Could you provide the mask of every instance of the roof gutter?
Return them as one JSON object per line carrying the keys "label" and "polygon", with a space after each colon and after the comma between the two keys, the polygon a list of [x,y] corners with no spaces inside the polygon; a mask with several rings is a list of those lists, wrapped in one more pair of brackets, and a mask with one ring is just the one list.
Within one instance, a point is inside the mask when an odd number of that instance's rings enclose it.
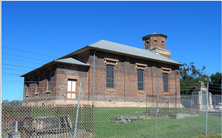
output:
{"label": "roof gutter", "polygon": [[[72,64],[70,63],[62,62],[60,61],[54,60],[52,61],[47,63],[38,68],[27,73],[19,77],[24,77],[35,72],[37,72],[37,71],[47,67],[54,64],[58,63],[67,64]],[[84,65],[76,64],[74,65],[81,66],[91,66],[89,65]]]}
{"label": "roof gutter", "polygon": [[53,61],[50,62],[45,64],[38,68],[29,72],[25,74],[20,76],[20,77],[24,77],[37,71],[48,66],[52,65],[56,63],[54,59]]}

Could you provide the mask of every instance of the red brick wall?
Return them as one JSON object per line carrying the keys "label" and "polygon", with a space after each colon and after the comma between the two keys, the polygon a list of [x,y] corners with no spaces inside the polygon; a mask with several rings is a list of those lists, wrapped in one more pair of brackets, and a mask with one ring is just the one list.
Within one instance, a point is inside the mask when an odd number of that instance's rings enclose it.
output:
{"label": "red brick wall", "polygon": [[[52,65],[52,66],[46,68],[34,73],[29,75],[25,77],[24,78],[24,84],[23,97],[24,101],[26,98],[26,94],[28,95],[29,99],[32,98],[31,100],[34,101],[39,101],[36,99],[35,98],[47,96],[53,96],[57,94],[56,91],[56,72],[55,74],[56,69],[56,65]],[[48,90],[48,84],[49,70],[51,70],[51,92],[50,94],[46,94],[46,93]],[[37,87],[38,75],[40,75],[40,78],[39,87]],[[31,87],[27,88],[27,85],[30,78],[30,86]],[[38,95],[35,95],[35,93],[38,93]]]}
{"label": "red brick wall", "polygon": [[80,84],[80,81],[82,81],[81,94],[82,95],[88,95],[88,71],[89,67],[82,67],[67,65],[63,64],[59,64],[57,65],[56,76],[57,80],[56,81],[56,90],[57,94],[62,95],[67,95],[67,85],[68,79],[76,79],[77,81],[77,92],[78,92]]}
{"label": "red brick wall", "polygon": [[[147,45],[143,44],[145,45],[145,49],[154,48],[155,47],[159,47],[165,49],[166,49],[166,38],[159,36],[153,36],[149,38],[149,45]],[[154,42],[154,40],[157,40],[157,43]],[[162,43],[163,40],[164,43]],[[145,41],[144,43],[146,43]]]}
{"label": "red brick wall", "polygon": [[[169,75],[169,89],[170,95],[180,95],[180,90],[179,71],[179,67],[176,67],[172,65],[162,64],[164,63],[158,63],[154,61],[150,61],[138,59],[135,58],[118,55],[106,53],[99,51],[97,51],[96,56],[96,62],[95,60],[96,65],[95,70],[96,70],[95,75],[95,93],[96,95],[100,94],[106,96],[110,96],[109,95],[118,97],[118,95],[130,97],[134,97],[139,101],[140,98],[144,99],[146,94],[147,95],[156,95],[157,93],[157,89],[158,81],[159,79],[159,93],[160,95],[164,95],[163,90],[163,80],[162,76],[161,67],[171,68],[171,72]],[[109,92],[106,88],[106,65],[104,65],[104,58],[110,58],[114,59],[119,60],[118,67],[115,67],[114,72],[114,92]],[[137,87],[137,72],[135,68],[135,63],[139,63],[146,64],[147,68],[144,73],[144,93],[139,93]],[[92,65],[89,72],[89,83],[93,85],[93,64],[90,65]],[[92,63],[93,59],[93,50],[89,59],[90,63]],[[92,86],[89,87],[90,95],[92,92]]]}
{"label": "red brick wall", "polygon": [[[164,96],[163,87],[162,68],[160,67],[170,68],[171,72],[169,75],[169,79],[168,83],[169,85],[169,94],[179,96],[180,94],[180,86],[179,71],[179,67],[177,66],[146,60],[120,55],[113,54],[97,51],[95,61],[95,95],[101,95],[104,97],[114,97],[117,99],[106,99],[107,100],[114,100],[138,102],[146,100],[146,95],[157,95],[157,86],[159,80],[159,94]],[[93,58],[94,50],[90,50],[76,56],[74,57],[91,65],[88,67],[83,67],[75,66],[64,64],[56,64],[51,67],[52,73],[52,89],[50,95],[57,95],[61,96],[63,95],[67,96],[67,81],[69,77],[77,79],[77,91],[78,93],[80,80],[82,81],[81,96],[85,98],[84,100],[92,100],[93,90]],[[104,65],[104,58],[109,58],[119,60],[117,67],[114,67],[114,90],[110,91],[106,89],[106,65]],[[144,91],[138,93],[137,80],[137,71],[135,68],[135,63],[139,63],[147,65],[147,66],[144,72]],[[47,88],[47,84],[48,72],[47,68],[40,71],[41,79],[40,84],[39,96],[44,96]],[[31,81],[33,80],[37,81],[37,77],[36,72],[30,76]],[[29,91],[30,97],[34,97],[35,90],[34,89],[31,91]],[[36,81],[35,83],[31,83],[30,87],[36,87]],[[26,85],[25,83],[24,92],[24,99],[25,97]],[[118,97],[127,97],[123,99],[118,99]],[[95,100],[106,100],[105,98]],[[25,81],[29,80],[26,76]],[[132,98],[126,98],[128,97],[134,97]]]}

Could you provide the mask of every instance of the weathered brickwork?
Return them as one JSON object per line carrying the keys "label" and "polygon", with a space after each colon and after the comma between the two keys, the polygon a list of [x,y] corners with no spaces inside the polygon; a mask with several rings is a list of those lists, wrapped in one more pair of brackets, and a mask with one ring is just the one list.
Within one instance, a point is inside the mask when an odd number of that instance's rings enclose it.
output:
{"label": "weathered brickwork", "polygon": [[[109,52],[101,51],[101,49],[93,49],[88,48],[87,50],[83,50],[74,54],[68,56],[85,63],[89,64],[91,66],[75,65],[60,63],[54,63],[29,74],[25,76],[24,90],[24,94],[23,96],[25,104],[39,105],[40,104],[75,104],[77,103],[80,81],[82,81],[81,94],[81,104],[91,104],[93,100],[93,77],[94,55],[95,53],[95,89],[94,93],[95,97],[95,106],[110,107],[116,106],[123,107],[144,107],[153,105],[153,102],[147,100],[147,96],[157,96],[157,88],[159,91],[159,95],[163,95],[180,96],[179,65],[174,65],[152,60],[144,59],[127,55],[123,55]],[[145,49],[149,49],[166,57],[170,58],[170,51],[166,50],[166,40],[167,36],[160,34],[154,34],[156,33],[143,37]],[[106,88],[106,67],[109,63],[114,66],[114,88]],[[77,83],[77,91],[76,100],[67,100],[68,80],[75,80]],[[137,69],[143,69],[143,90],[138,90]],[[163,81],[163,73],[166,73],[168,77],[168,92],[164,92]],[[51,71],[51,88],[49,85],[49,71]],[[179,105],[177,107],[181,105],[177,98],[174,103]],[[39,74],[40,76],[39,84],[37,84]],[[159,81],[159,87],[157,86]]]}
{"label": "weathered brickwork", "polygon": [[[56,75],[55,70],[56,72],[56,67],[54,64],[53,66],[47,67],[44,69],[31,74],[31,75],[26,76],[24,79],[24,89],[23,98],[25,101],[26,97],[42,97],[51,95],[55,95],[57,94],[56,91]],[[49,82],[48,84],[49,75],[49,71],[51,71],[51,88],[49,88]],[[38,77],[40,74],[40,78],[39,83],[37,86],[38,81]],[[34,99],[33,99],[34,101],[36,100]],[[29,88],[28,86],[29,84]]]}
{"label": "weathered brickwork", "polygon": [[[179,80],[179,66],[175,67],[174,65],[169,65],[152,61],[145,60],[129,57],[106,53],[98,51],[97,51],[96,55],[95,78],[95,92],[96,94],[109,95],[122,96],[122,95],[130,97],[141,98],[146,96],[144,95],[155,95],[157,94],[157,90],[158,80],[159,82],[159,93],[160,95],[164,95],[163,90],[163,79],[161,69],[163,67],[172,69],[171,70],[169,76],[169,86],[168,84],[169,90],[169,94],[172,95],[179,95],[180,93]],[[114,68],[114,90],[111,91],[107,90],[106,85],[106,65],[104,65],[104,58],[110,58],[114,59],[119,60],[118,66]],[[144,71],[144,91],[138,91],[137,82],[137,71],[135,67],[135,63],[139,63],[147,65],[147,67]],[[90,68],[90,71],[93,72],[93,68]],[[91,82],[92,84],[92,78],[91,80],[90,84]]]}
{"label": "weathered brickwork", "polygon": [[[77,80],[77,90],[79,90],[80,81],[82,81],[81,94],[82,95],[88,95],[88,72],[89,68],[87,67],[81,67],[66,65],[62,64],[58,64],[56,74],[57,72],[57,80],[56,84],[57,93],[61,95],[67,95],[67,83],[69,79],[73,79]],[[78,94],[77,97],[78,99]]]}
{"label": "weathered brickwork", "polygon": [[[154,61],[145,60],[127,56],[113,54],[100,51],[96,51],[95,58],[95,95],[101,95],[102,97],[95,99],[97,104],[96,106],[110,106],[106,105],[113,101],[118,102],[132,102],[132,106],[137,106],[133,103],[139,103],[139,107],[145,105],[146,100],[146,95],[157,95],[157,90],[158,82],[159,80],[159,95],[172,95],[179,96],[180,94],[179,68],[178,66],[161,63]],[[24,98],[29,97],[42,97],[50,95],[55,96],[67,96],[67,83],[68,79],[73,79],[77,80],[77,92],[79,88],[80,81],[82,81],[81,94],[82,98],[81,99],[83,103],[92,101],[93,89],[93,60],[94,50],[90,50],[82,54],[77,55],[79,59],[83,58],[88,57],[88,60],[84,59],[81,59],[90,64],[90,67],[73,66],[66,64],[56,64],[50,67],[44,69],[29,76],[25,77]],[[106,89],[106,65],[104,61],[105,58],[113,59],[118,61],[118,65],[114,67],[114,89]],[[143,90],[138,90],[137,78],[137,74],[136,63],[142,64],[146,65],[144,72],[144,81]],[[170,69],[170,75],[169,73],[168,83],[169,93],[165,94],[163,91],[163,84],[162,67]],[[78,101],[69,101],[62,99],[56,98],[52,99],[50,99],[55,101],[49,104],[56,104],[75,103]],[[47,94],[48,88],[48,73],[50,69],[52,71],[51,86],[51,92]],[[37,86],[36,82],[38,78],[38,74],[40,74],[39,88],[37,90]],[[29,90],[27,90],[27,83],[29,79],[35,82],[31,82]],[[42,102],[34,100],[39,104]],[[34,95],[37,91],[38,95]],[[121,99],[120,97],[126,97]]]}
{"label": "weathered brickwork", "polygon": [[149,37],[148,41],[149,40],[149,44],[146,43],[147,41],[144,41],[144,48],[147,49],[158,47],[165,49],[166,49],[166,38],[159,36],[153,36]]}

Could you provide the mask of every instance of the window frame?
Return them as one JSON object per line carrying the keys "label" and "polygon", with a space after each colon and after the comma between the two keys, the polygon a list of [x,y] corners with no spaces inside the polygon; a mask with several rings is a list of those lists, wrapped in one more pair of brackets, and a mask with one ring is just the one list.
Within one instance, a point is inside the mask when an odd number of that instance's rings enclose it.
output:
{"label": "window frame", "polygon": [[[167,73],[162,73],[163,75],[163,89],[164,93],[169,93],[169,74]],[[167,78],[164,79],[164,75],[166,75]],[[165,89],[167,86],[167,91],[165,91]],[[167,82],[164,82],[164,80],[167,80]],[[166,87],[165,88],[165,86],[166,86]]]}
{"label": "window frame", "polygon": [[37,88],[39,88],[40,79],[40,75],[36,76],[39,78],[37,78],[37,82],[36,85],[37,83]]}
{"label": "window frame", "polygon": [[[137,72],[137,89],[138,93],[145,93],[145,87],[144,89],[145,84],[144,86],[145,82],[145,73],[147,69],[148,64],[147,66],[147,64],[139,63],[135,63],[135,72]],[[143,90],[139,90],[138,87],[138,70],[142,70],[143,72]]]}
{"label": "window frame", "polygon": [[52,71],[50,69],[48,72],[48,91],[51,91],[51,77]]}
{"label": "window frame", "polygon": [[[107,64],[106,67],[106,89],[114,89],[115,88],[114,81],[115,83],[114,79],[115,81],[115,76],[114,72],[115,74],[114,69],[115,66],[111,64]],[[112,67],[112,75],[111,73],[112,78],[108,78],[108,67]],[[108,80],[112,80],[112,87],[108,87],[107,84]]]}
{"label": "window frame", "polygon": [[169,80],[169,76],[171,73],[171,68],[162,67],[162,74],[167,74],[167,91],[164,90],[164,84],[165,86],[164,81],[164,75],[162,75],[163,83],[163,93],[169,95],[170,94],[170,90],[169,85],[170,84]]}
{"label": "window frame", "polygon": [[38,93],[39,88],[40,78],[40,74],[37,75],[36,90],[35,95],[35,96],[39,95],[39,91]]}
{"label": "window frame", "polygon": [[[115,69],[118,68],[119,60],[118,59],[106,58],[108,57],[104,58],[104,66],[106,67],[105,71],[106,69],[106,85],[105,83],[106,87],[105,85],[106,89],[106,90],[110,91],[108,92],[113,91],[111,92],[115,91]],[[111,80],[113,80],[112,84],[113,82],[113,87],[107,87],[107,66],[113,66],[113,79]]]}
{"label": "window frame", "polygon": [[30,87],[30,77],[28,80],[28,85],[27,86],[29,90]]}
{"label": "window frame", "polygon": [[29,93],[30,85],[30,78],[28,78],[27,89],[25,96],[28,97],[29,97]]}
{"label": "window frame", "polygon": [[[68,79],[67,82],[67,100],[77,100],[77,79]],[[71,91],[68,91],[68,82],[71,81],[71,87]],[[73,87],[72,86],[73,83],[72,82],[75,81],[75,91],[72,90]],[[71,98],[68,98],[68,94],[71,94]],[[75,94],[75,98],[72,98],[72,95]]]}
{"label": "window frame", "polygon": [[[137,90],[140,91],[144,91],[144,70],[142,69],[137,69]],[[139,71],[142,71],[142,81],[139,81],[139,73],[138,75]],[[139,83],[142,83],[142,89],[139,89]],[[141,75],[141,74],[140,73],[140,75]]]}

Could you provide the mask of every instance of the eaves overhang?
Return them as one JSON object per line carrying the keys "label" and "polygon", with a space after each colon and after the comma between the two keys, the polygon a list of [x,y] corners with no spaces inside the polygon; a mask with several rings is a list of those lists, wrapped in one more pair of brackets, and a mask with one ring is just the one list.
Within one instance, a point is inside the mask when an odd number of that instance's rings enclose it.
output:
{"label": "eaves overhang", "polygon": [[82,63],[81,65],[81,62],[77,63],[74,63],[62,61],[58,59],[56,60],[54,60],[45,64],[40,67],[29,72],[25,74],[20,76],[20,77],[24,77],[31,74],[43,69],[58,63],[65,64],[69,64],[70,66],[70,64],[74,66],[76,66],[89,67],[90,65],[86,63]]}

